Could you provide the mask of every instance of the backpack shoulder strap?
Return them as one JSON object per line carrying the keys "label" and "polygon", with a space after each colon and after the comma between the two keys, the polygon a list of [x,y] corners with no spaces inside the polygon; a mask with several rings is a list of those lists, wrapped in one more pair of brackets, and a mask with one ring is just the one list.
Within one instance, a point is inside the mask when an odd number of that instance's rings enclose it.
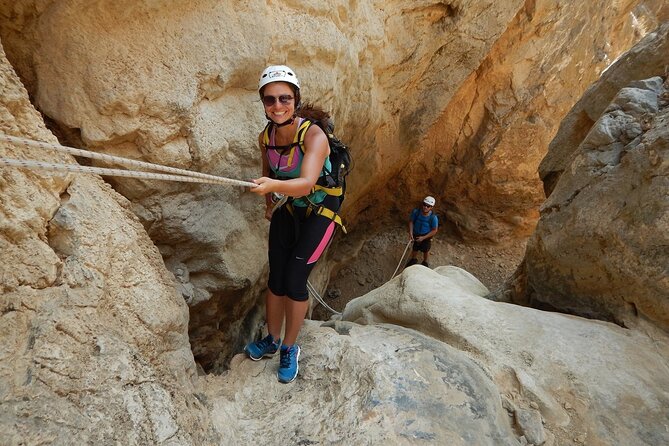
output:
{"label": "backpack shoulder strap", "polygon": [[271,124],[272,123],[268,122],[263,131],[263,145],[264,145],[266,149],[268,145],[269,147],[270,138],[270,134]]}
{"label": "backpack shoulder strap", "polygon": [[305,152],[304,145],[304,141],[308,130],[313,123],[310,119],[305,119],[298,129],[295,139],[294,143],[298,143],[297,144],[302,152],[303,153]]}

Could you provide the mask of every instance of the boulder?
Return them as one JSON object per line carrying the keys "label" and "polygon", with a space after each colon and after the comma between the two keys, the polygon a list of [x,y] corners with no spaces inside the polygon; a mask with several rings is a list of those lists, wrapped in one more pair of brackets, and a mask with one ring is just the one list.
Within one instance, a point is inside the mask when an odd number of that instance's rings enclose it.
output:
{"label": "boulder", "polygon": [[[0,427],[3,444],[202,444],[217,437],[211,429],[209,414],[194,395],[195,365],[187,336],[188,312],[183,298],[175,291],[173,275],[166,270],[161,256],[130,208],[130,203],[97,176],[53,173],[4,167],[0,171],[0,351]],[[0,133],[56,143],[5,57],[0,46]],[[0,157],[76,164],[73,157],[14,146],[2,141],[0,145]]]}

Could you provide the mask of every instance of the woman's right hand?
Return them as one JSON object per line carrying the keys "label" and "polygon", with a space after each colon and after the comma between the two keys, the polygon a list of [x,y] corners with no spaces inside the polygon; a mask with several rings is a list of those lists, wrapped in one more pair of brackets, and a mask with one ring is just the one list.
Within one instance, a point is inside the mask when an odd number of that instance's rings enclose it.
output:
{"label": "woman's right hand", "polygon": [[262,177],[252,180],[257,186],[250,188],[250,191],[258,195],[266,195],[266,194],[274,191],[274,185],[277,180],[272,179],[267,177]]}

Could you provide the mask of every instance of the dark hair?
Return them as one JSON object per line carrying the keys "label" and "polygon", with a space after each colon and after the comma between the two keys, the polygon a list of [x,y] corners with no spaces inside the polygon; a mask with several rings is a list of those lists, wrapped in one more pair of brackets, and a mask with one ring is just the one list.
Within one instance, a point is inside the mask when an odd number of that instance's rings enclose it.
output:
{"label": "dark hair", "polygon": [[310,103],[304,103],[297,112],[298,116],[309,119],[314,121],[318,121],[325,122],[330,119],[331,116],[329,112],[326,111],[322,108],[314,104]]}
{"label": "dark hair", "polygon": [[333,132],[334,128],[334,123],[329,112],[326,111],[321,107],[311,103],[304,103],[296,112],[297,116],[321,123],[323,129],[325,129],[329,132]]}

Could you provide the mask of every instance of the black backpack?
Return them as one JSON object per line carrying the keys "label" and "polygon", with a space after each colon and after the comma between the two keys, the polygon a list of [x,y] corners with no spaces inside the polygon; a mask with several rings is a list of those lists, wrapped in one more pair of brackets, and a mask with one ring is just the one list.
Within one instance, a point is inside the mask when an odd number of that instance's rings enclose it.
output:
{"label": "black backpack", "polygon": [[[324,174],[319,180],[319,184],[326,187],[342,187],[343,193],[339,201],[343,201],[346,190],[346,177],[350,172],[352,168],[352,159],[349,147],[334,135],[334,123],[329,118],[326,122],[318,121],[311,121],[323,130],[328,139],[330,151],[329,157],[331,165],[331,171],[328,171],[324,166],[323,170]],[[299,140],[302,142],[304,136]]]}

